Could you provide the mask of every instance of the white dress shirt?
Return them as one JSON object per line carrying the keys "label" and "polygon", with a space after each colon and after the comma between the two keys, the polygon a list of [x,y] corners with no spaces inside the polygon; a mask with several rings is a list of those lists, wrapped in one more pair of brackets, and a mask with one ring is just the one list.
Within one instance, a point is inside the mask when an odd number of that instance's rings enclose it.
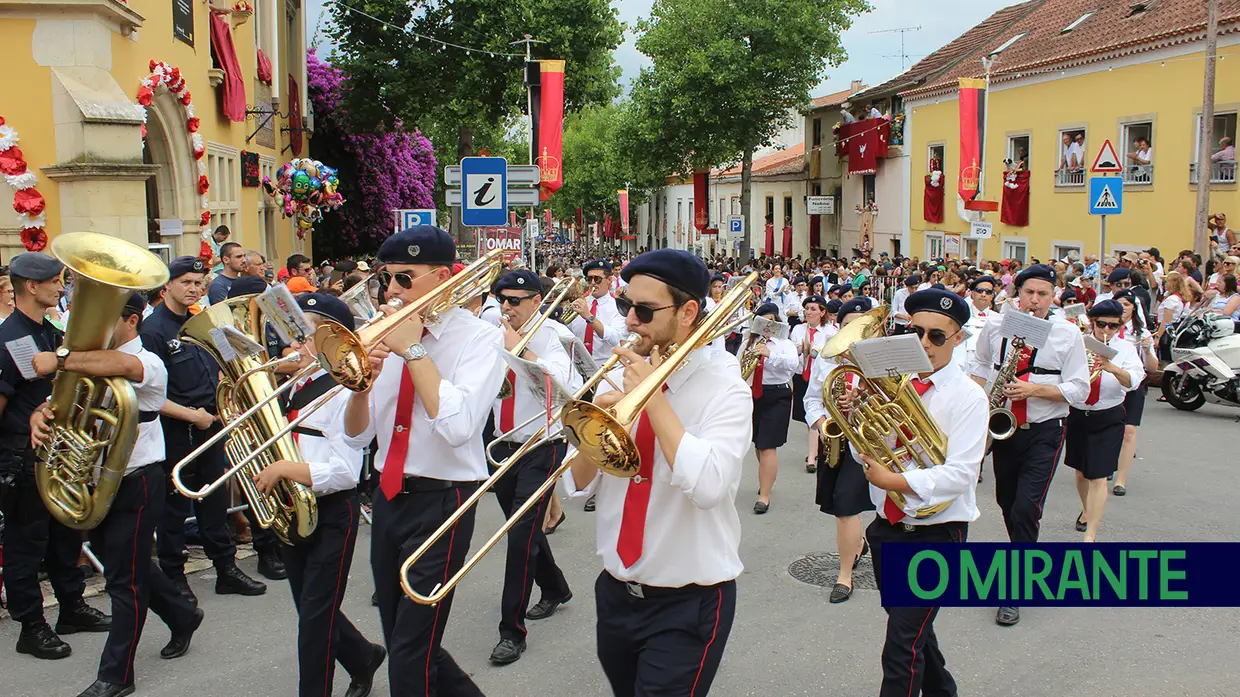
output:
{"label": "white dress shirt", "polygon": [[[721,360],[708,348],[693,352],[667,382],[665,395],[685,430],[675,456],[674,468],[668,463],[656,439],[654,449],[653,477],[640,483],[599,472],[580,492],[570,469],[561,479],[568,493],[575,497],[596,495],[597,547],[606,572],[620,580],[662,587],[680,587],[692,584],[711,585],[737,578],[743,569],[739,554],[741,528],[735,502],[742,475],[742,461],[750,446],[753,405],[750,390],[740,378],[735,362]],[[651,486],[644,530],[642,556],[630,567],[625,567],[616,550],[627,492],[631,486]],[[621,383],[624,368],[617,368],[611,378]],[[605,381],[599,387],[600,394],[611,389]],[[571,448],[568,457],[576,455]]]}
{"label": "white dress shirt", "polygon": [[[727,335],[723,335],[718,338],[709,344],[709,346],[717,350],[727,351],[725,345]],[[710,314],[718,304],[712,297],[706,296],[704,304],[706,314]],[[735,319],[735,315],[730,320]]]}
{"label": "white dress shirt", "polygon": [[[789,384],[793,374],[798,371],[799,359],[795,345],[789,340],[771,336],[767,344],[770,351],[763,364],[763,377],[762,384],[768,385]],[[737,357],[742,356],[747,348],[757,341],[753,334],[748,336],[737,348]]]}
{"label": "white dress shirt", "polygon": [[[910,293],[907,286],[902,286],[893,293],[892,304],[892,314],[895,315],[907,314],[905,308],[905,303]],[[896,316],[894,322],[900,326],[907,326],[910,320]]]}
{"label": "white dress shirt", "polygon": [[488,294],[479,312],[478,317],[488,322],[497,327],[502,327],[502,308],[494,294]]}
{"label": "white dress shirt", "polygon": [[[592,356],[600,363],[612,354],[611,349],[619,344],[627,333],[626,318],[619,314],[614,297],[608,294],[600,298],[595,298],[591,295],[586,296],[587,307],[592,307],[597,300],[596,318],[604,325],[604,331],[600,333],[596,332],[593,337]],[[574,334],[584,342],[587,324],[584,317],[579,316],[573,320],[570,326]]]}
{"label": "white dress shirt", "polygon": [[1145,376],[1144,366],[1133,344],[1127,339],[1120,339],[1117,335],[1106,344],[1118,352],[1111,361],[1122,370],[1128,373],[1130,380],[1130,385],[1127,389],[1121,385],[1117,377],[1108,372],[1103,371],[1099,378],[1099,399],[1094,405],[1087,404],[1089,393],[1083,398],[1070,404],[1074,408],[1087,411],[1099,411],[1119,406],[1124,400],[1128,391],[1139,388]]}
{"label": "white dress shirt", "polygon": [[572,343],[576,338],[571,329],[557,321],[549,320],[543,324],[553,332],[555,337],[565,351],[573,367],[564,385],[569,391],[574,393],[583,386],[585,377],[577,370],[573,354],[568,347],[572,346],[574,351],[576,345]]}
{"label": "white dress shirt", "polygon": [[[965,373],[950,364],[925,379],[932,384],[921,397],[922,403],[946,436],[946,457],[944,463],[922,469],[909,464],[903,475],[914,494],[905,496],[905,517],[901,522],[913,525],[930,525],[948,522],[973,522],[980,516],[976,501],[976,488],[982,460],[985,456],[989,408],[985,392]],[[884,507],[888,492],[871,485],[870,495],[880,517],[885,518]],[[934,515],[919,519],[913,516],[918,509],[946,502],[953,501],[946,509]]]}
{"label": "white dress shirt", "polygon": [[[530,351],[538,357],[536,362],[556,380],[567,387],[572,375],[577,374],[568,354],[550,323],[544,322],[528,345]],[[513,426],[516,430],[513,436],[505,439],[517,443],[523,442],[535,434],[541,427],[546,425],[546,419],[538,419],[520,428],[516,428],[536,414],[547,414],[547,405],[543,399],[538,399],[532,390],[518,376],[514,378],[513,397]],[[503,430],[502,419],[504,400],[495,398],[492,409],[498,434]],[[550,435],[557,435],[561,430],[560,420],[551,422]]]}
{"label": "white dress shirt", "polygon": [[811,374],[803,401],[805,411],[806,423],[812,426],[818,419],[829,416],[824,406],[822,398],[822,390],[827,376],[838,364],[833,358],[819,357],[814,360],[811,370]]}
{"label": "white dress shirt", "polygon": [[783,314],[785,318],[794,315],[803,320],[803,303],[808,294],[794,291],[786,296],[783,308]]}
{"label": "white dress shirt", "polygon": [[[488,413],[502,384],[506,366],[497,353],[503,350],[503,335],[499,330],[465,310],[456,308],[443,315],[440,321],[426,328],[430,332],[421,339],[428,355],[420,360],[433,360],[441,376],[438,417],[429,419],[421,399],[415,398],[404,471],[405,475],[453,481],[476,481],[486,479],[488,474],[481,436]],[[377,471],[383,471],[394,430],[402,373],[408,369],[402,357],[390,354],[369,395],[370,421],[358,436],[346,437],[348,447],[361,450],[378,435],[378,450],[374,460]]]}
{"label": "white dress shirt", "polygon": [[[801,352],[809,337],[811,329],[807,323],[802,323],[792,328],[790,335],[790,341],[797,350],[798,356],[797,374],[803,373],[808,361],[813,359],[811,355]],[[813,328],[813,341],[809,342],[811,348],[821,349],[829,339],[837,333],[838,329],[830,325],[825,325]]]}
{"label": "white dress shirt", "polygon": [[787,296],[791,290],[791,285],[788,278],[782,277],[773,277],[766,282],[765,287],[765,295],[766,299],[774,303],[781,308],[781,313],[786,300]]}
{"label": "white dress shirt", "polygon": [[[1060,374],[1038,374],[1031,372],[1027,374],[1028,382],[1043,385],[1056,385],[1067,402],[1053,401],[1035,397],[1027,400],[1027,417],[1029,424],[1067,417],[1069,405],[1083,401],[1088,397],[1089,387],[1088,372],[1082,335],[1077,325],[1062,319],[1050,319],[1051,327],[1046,346],[1036,351],[1032,366],[1051,370],[1060,369]],[[970,369],[971,374],[992,381],[997,370],[994,366],[1003,364],[1007,356],[1002,350],[1005,341],[1000,332],[1002,321],[998,316],[985,325],[979,337]]]}
{"label": "white dress shirt", "polygon": [[[140,412],[158,412],[166,402],[167,380],[167,369],[159,357],[144,348],[140,338],[135,338],[115,349],[121,352],[136,356],[141,361],[143,368],[143,379],[139,382],[132,382],[137,398],[137,405]],[[126,473],[165,459],[165,441],[160,418],[146,422],[139,422],[135,443],[126,468]]]}
{"label": "white dress shirt", "polygon": [[[305,433],[297,435],[298,448],[304,462],[310,466],[311,488],[317,497],[356,488],[363,462],[362,448],[350,447],[345,436],[344,425],[345,411],[351,398],[351,393],[345,389],[333,395],[328,402],[308,416],[301,424],[302,428],[321,432],[323,437]],[[326,376],[325,371],[318,370],[306,382]]]}

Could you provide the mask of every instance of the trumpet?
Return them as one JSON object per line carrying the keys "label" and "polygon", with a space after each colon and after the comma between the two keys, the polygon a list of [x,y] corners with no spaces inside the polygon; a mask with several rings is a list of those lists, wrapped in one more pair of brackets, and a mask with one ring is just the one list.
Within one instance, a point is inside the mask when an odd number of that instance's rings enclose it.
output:
{"label": "trumpet", "polygon": [[[582,399],[604,379],[617,388],[608,375],[620,360],[617,353],[609,357],[575,394],[573,399],[562,406],[552,423],[560,420],[569,439],[578,450],[576,457],[584,455],[603,471],[614,476],[632,478],[640,468],[640,457],[629,430],[650,400],[693,351],[707,345],[727,320],[744,302],[745,286],[741,285],[727,294],[716,309],[704,317],[682,344],[673,349],[648,378],[629,392],[608,410]],[[408,578],[410,568],[446,535],[452,531],[457,523],[521,457],[546,442],[549,424],[545,425],[506,460],[495,464],[489,449],[497,442],[545,415],[539,414],[506,434],[501,435],[488,448],[488,458],[498,469],[427,539],[403,563],[400,570],[400,584],[406,595],[416,603],[432,606],[442,601],[531,508],[536,505],[572,465],[574,458],[566,458],[505,522],[493,536],[450,578],[425,595],[413,588]],[[632,349],[642,337],[630,333],[620,346]],[[755,272],[750,274],[750,283],[758,277]]]}

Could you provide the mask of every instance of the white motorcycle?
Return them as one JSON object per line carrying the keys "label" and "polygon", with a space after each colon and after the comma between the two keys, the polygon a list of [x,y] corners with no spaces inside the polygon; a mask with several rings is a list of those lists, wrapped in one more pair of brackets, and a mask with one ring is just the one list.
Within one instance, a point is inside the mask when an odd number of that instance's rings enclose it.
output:
{"label": "white motorcycle", "polygon": [[1236,334],[1236,324],[1230,317],[1210,312],[1186,315],[1165,333],[1159,345],[1159,358],[1168,362],[1164,369],[1161,386],[1162,392],[1168,402],[1177,409],[1189,411],[1198,409],[1207,402],[1240,408],[1240,334]]}

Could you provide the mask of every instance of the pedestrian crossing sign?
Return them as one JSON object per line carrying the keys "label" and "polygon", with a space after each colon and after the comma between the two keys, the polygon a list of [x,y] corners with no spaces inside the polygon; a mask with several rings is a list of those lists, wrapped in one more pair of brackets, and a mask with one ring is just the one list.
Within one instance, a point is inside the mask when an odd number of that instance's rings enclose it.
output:
{"label": "pedestrian crossing sign", "polygon": [[1122,213],[1123,207],[1123,177],[1091,177],[1090,181],[1089,200],[1089,215],[1118,215]]}

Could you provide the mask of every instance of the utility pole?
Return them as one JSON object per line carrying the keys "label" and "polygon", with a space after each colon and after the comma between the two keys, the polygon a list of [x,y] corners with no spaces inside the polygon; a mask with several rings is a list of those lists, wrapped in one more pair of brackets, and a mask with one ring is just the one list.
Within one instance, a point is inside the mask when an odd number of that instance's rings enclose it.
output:
{"label": "utility pole", "polygon": [[908,55],[905,51],[905,33],[915,31],[921,31],[921,25],[914,27],[906,27],[868,32],[871,34],[892,33],[900,33],[900,45],[901,73],[907,68],[907,63]]}
{"label": "utility pole", "polygon": [[1218,16],[1218,0],[1208,0],[1207,11],[1206,46],[1203,97],[1203,106],[1199,136],[1197,167],[1197,201],[1194,225],[1194,250],[1205,259],[1209,257],[1209,239],[1206,225],[1209,213],[1210,190],[1213,138],[1214,102],[1217,52]]}
{"label": "utility pole", "polygon": [[[527,91],[527,113],[529,117],[529,127],[527,131],[529,147],[529,164],[533,165],[537,164],[535,148],[534,116],[531,71],[534,62],[532,58],[532,45],[546,43],[532,38],[530,34],[524,34],[522,39],[510,43],[511,46],[524,44],[526,57],[524,66]],[[523,227],[522,235],[527,241],[526,247],[528,251],[528,269],[535,270],[535,238],[529,234],[530,227],[527,222]],[[537,220],[536,206],[529,211],[529,218]]]}

